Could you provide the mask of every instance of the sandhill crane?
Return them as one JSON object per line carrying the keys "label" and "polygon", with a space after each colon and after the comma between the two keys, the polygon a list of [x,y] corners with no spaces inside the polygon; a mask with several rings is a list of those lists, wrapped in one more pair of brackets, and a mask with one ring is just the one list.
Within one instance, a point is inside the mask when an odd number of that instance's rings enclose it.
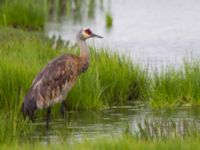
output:
{"label": "sandhill crane", "polygon": [[43,69],[33,81],[29,91],[24,98],[24,101],[22,105],[22,110],[24,117],[29,116],[30,120],[34,121],[35,115],[35,111],[38,109],[42,109],[47,108],[47,114],[46,125],[48,129],[49,123],[51,110],[51,106],[56,103],[61,102],[61,113],[64,114],[66,110],[66,104],[64,99],[66,98],[68,93],[75,83],[79,75],[87,70],[89,66],[89,50],[87,45],[85,41],[88,39],[93,37],[102,38],[101,36],[94,34],[91,30],[87,28],[88,29],[83,29],[78,32],[77,37],[77,43],[80,49],[80,56],[76,56],[71,54],[65,54],[57,58],[56,58],[46,65]]}

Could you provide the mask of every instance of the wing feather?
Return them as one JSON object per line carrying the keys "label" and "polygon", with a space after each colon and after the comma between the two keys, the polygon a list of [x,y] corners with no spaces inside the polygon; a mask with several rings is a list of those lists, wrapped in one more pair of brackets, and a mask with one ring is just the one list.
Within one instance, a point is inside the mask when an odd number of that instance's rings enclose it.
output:
{"label": "wing feather", "polygon": [[[37,95],[46,101],[50,101],[57,96],[62,93],[67,84],[72,81],[75,80],[77,73],[77,63],[74,56],[73,57],[70,55],[64,55],[55,59],[46,66],[39,74],[34,80],[32,84],[31,89],[37,93],[33,95]],[[37,98],[38,100],[41,99],[41,98]]]}

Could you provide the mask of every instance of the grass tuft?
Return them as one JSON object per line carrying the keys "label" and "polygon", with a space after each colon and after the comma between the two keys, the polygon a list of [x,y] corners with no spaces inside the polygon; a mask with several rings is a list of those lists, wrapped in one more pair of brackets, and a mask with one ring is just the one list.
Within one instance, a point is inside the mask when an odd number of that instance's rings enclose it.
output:
{"label": "grass tuft", "polygon": [[200,99],[200,93],[199,95],[200,87],[200,64],[198,60],[193,61],[189,61],[189,60],[184,62],[182,66],[178,69],[174,69],[173,67],[169,67],[167,70],[163,70],[161,73],[155,72],[152,81],[152,91],[150,92],[151,98],[151,102],[152,106],[156,108],[163,107],[172,107],[184,104],[192,104],[199,105]]}
{"label": "grass tuft", "polygon": [[45,1],[43,0],[35,0],[34,2],[31,0],[5,0],[1,3],[0,8],[0,25],[7,26],[11,26],[15,28],[22,28],[30,30],[39,30],[43,29],[45,21],[45,9],[44,5]]}
{"label": "grass tuft", "polygon": [[112,14],[106,13],[106,26],[107,28],[111,28],[113,25],[113,19],[111,15]]}

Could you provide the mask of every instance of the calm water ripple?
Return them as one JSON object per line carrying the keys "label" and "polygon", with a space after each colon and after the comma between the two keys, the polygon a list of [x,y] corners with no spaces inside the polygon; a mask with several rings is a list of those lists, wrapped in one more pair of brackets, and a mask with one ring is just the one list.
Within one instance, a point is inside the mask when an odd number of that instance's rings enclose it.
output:
{"label": "calm water ripple", "polygon": [[52,119],[50,126],[50,130],[46,133],[45,126],[45,121],[39,122],[32,124],[37,128],[32,136],[33,139],[38,140],[38,139],[43,142],[57,142],[64,138],[69,142],[75,140],[81,140],[85,138],[90,139],[94,139],[100,136],[104,136],[103,137],[120,135],[126,131],[127,127],[131,128],[133,131],[137,130],[138,124],[143,122],[146,120],[172,120],[176,122],[181,120],[185,120],[191,122],[195,121],[199,127],[200,125],[200,108],[191,106],[183,107],[178,107],[174,109],[170,109],[154,110],[149,108],[144,105],[141,108],[139,105],[138,109],[135,103],[133,106],[117,107],[109,109],[98,111],[90,111],[68,112],[68,116],[66,120],[60,118],[56,119],[56,118]]}
{"label": "calm water ripple", "polygon": [[[83,17],[82,21],[76,22],[70,17],[64,17],[58,22],[48,22],[46,25],[46,32],[50,37],[54,35],[60,35],[65,40],[69,40],[75,43],[75,34],[83,27],[89,27],[99,34],[105,37],[103,40],[90,40],[90,44],[100,47],[116,49],[131,56],[134,62],[138,62],[144,64],[148,63],[151,67],[158,66],[156,67],[165,66],[171,64],[178,67],[184,57],[200,57],[200,35],[199,37],[200,29],[200,1],[194,0],[175,0],[171,1],[167,0],[142,0],[138,1],[134,0],[110,0],[104,1],[103,12],[101,7],[99,7],[98,0],[94,11],[95,15],[94,19]],[[105,13],[108,12],[112,15],[113,21],[113,26],[109,31],[105,26]]]}

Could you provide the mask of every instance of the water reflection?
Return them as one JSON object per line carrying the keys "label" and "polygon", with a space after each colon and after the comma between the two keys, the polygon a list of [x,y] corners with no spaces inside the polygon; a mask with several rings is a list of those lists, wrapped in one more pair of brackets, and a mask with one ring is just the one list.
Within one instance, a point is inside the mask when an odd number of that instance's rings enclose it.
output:
{"label": "water reflection", "polygon": [[90,19],[94,19],[95,15],[96,5],[96,0],[89,0],[88,9],[88,18]]}
{"label": "water reflection", "polygon": [[36,128],[34,133],[31,138],[45,142],[58,142],[63,139],[69,142],[74,140],[74,139],[78,140],[82,140],[84,138],[93,139],[100,136],[113,136],[120,135],[126,131],[129,126],[133,131],[137,131],[138,126],[137,125],[145,120],[171,120],[177,122],[181,120],[185,120],[189,122],[189,123],[195,121],[199,127],[200,123],[200,109],[197,107],[179,107],[175,109],[171,109],[153,110],[149,108],[144,104],[140,103],[135,104],[127,105],[129,106],[116,107],[99,111],[82,111],[76,112],[72,111],[67,113],[67,121],[60,118],[56,118],[52,119],[50,126],[50,130],[47,132],[45,129],[45,121],[38,122],[33,124]]}
{"label": "water reflection", "polygon": [[[95,0],[69,0],[71,1],[63,0],[49,0],[48,3],[48,7],[49,11],[48,16],[48,21],[51,22],[66,20],[67,21],[74,22],[72,23],[82,22],[85,20],[92,20],[95,18],[96,14],[96,5],[97,1]],[[103,8],[103,1],[101,0],[100,3],[99,7]],[[58,7],[57,5],[58,2]]]}

